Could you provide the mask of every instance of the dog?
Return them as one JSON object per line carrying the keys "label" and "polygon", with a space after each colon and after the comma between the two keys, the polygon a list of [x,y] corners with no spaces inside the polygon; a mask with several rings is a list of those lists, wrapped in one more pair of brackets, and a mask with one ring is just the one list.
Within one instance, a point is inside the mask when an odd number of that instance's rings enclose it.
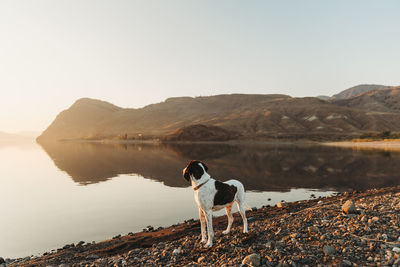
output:
{"label": "dog", "polygon": [[[225,182],[221,182],[210,177],[211,176],[207,173],[208,167],[203,162],[196,160],[191,160],[183,170],[183,176],[187,181],[191,180],[192,187],[194,191],[194,197],[199,209],[199,213],[201,228],[201,242],[207,248],[211,247],[213,244],[213,239],[214,235],[212,221],[212,211],[216,211],[225,208],[228,219],[228,224],[226,229],[222,234],[227,234],[230,232],[233,221],[232,208],[233,203],[236,202],[243,221],[243,233],[248,233],[248,226],[245,211],[249,209],[245,203],[245,192],[243,184],[236,180],[230,180]],[[206,225],[207,227],[207,236],[206,233]]]}

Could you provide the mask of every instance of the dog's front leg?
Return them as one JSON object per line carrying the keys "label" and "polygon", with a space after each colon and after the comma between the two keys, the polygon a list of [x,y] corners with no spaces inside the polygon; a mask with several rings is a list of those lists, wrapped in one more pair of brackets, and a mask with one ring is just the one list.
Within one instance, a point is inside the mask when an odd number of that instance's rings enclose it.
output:
{"label": "dog's front leg", "polygon": [[211,247],[213,243],[213,237],[214,235],[212,221],[212,211],[210,210],[206,210],[208,211],[204,211],[205,213],[206,220],[208,233],[208,240],[205,246],[207,248]]}
{"label": "dog's front leg", "polygon": [[202,209],[200,207],[199,210],[199,214],[201,229],[201,243],[205,243],[207,242],[206,227],[206,222],[205,215]]}

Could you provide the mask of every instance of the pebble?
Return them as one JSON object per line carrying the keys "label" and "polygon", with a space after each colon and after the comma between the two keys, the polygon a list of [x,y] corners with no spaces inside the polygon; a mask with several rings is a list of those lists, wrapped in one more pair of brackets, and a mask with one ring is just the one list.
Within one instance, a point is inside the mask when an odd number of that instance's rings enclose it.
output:
{"label": "pebble", "polygon": [[[226,215],[221,222],[214,221],[214,246],[207,250],[200,243],[199,221],[187,220],[185,224],[171,226],[170,231],[176,226],[185,231],[181,237],[172,234],[176,240],[169,240],[162,235],[163,242],[150,243],[149,247],[131,249],[113,256],[107,256],[102,254],[102,258],[91,259],[82,255],[95,255],[96,251],[106,251],[113,247],[121,246],[128,239],[134,240],[136,234],[112,240],[105,248],[102,242],[71,245],[57,253],[53,252],[43,257],[29,257],[18,259],[11,263],[7,263],[7,267],[36,265],[37,266],[57,266],[66,261],[70,267],[141,266],[241,266],[303,266],[400,266],[400,245],[394,247],[393,243],[400,243],[398,227],[400,223],[400,195],[387,194],[383,191],[372,190],[365,193],[339,195],[323,199],[324,205],[315,205],[315,200],[291,203],[285,210],[275,207],[265,207],[254,212],[248,212],[248,218],[255,218],[249,225],[249,234],[243,234],[241,220],[237,213],[231,232],[227,235],[220,234],[226,228]],[[342,205],[350,198],[360,211],[353,215],[343,214]],[[74,254],[81,255],[81,259],[76,258]],[[255,262],[246,262],[254,257]],[[378,239],[381,241],[373,241],[369,239]]]}
{"label": "pebble", "polygon": [[323,248],[323,252],[327,255],[329,256],[334,254],[336,253],[336,249],[334,247],[330,246],[326,246]]}
{"label": "pebble", "polygon": [[351,261],[348,260],[344,260],[342,261],[343,265],[348,266],[352,266],[353,265]]}
{"label": "pebble", "polygon": [[287,202],[283,201],[280,202],[275,205],[279,208],[282,208],[287,206],[289,204]]}
{"label": "pebble", "polygon": [[86,258],[90,260],[95,260],[101,258],[97,255],[95,254],[91,254],[86,257]]}
{"label": "pebble", "polygon": [[343,205],[341,208],[342,211],[346,214],[353,214],[357,212],[356,206],[355,205],[353,201],[351,200],[347,200]]}
{"label": "pebble", "polygon": [[182,251],[180,246],[179,248],[175,249],[174,249],[172,253],[175,254],[180,254]]}
{"label": "pebble", "polygon": [[247,256],[243,259],[242,264],[246,264],[252,266],[256,266],[254,267],[260,266],[261,260],[260,255],[255,253],[254,253]]}

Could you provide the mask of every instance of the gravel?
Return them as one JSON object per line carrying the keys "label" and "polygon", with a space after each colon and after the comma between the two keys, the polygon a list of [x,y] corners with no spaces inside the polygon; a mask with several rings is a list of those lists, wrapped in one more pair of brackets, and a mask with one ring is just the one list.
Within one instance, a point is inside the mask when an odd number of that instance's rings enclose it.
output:
{"label": "gravel", "polygon": [[[249,224],[249,234],[242,234],[242,222],[237,213],[231,233],[225,236],[221,232],[226,226],[226,216],[214,219],[214,246],[206,250],[200,243],[199,220],[176,225],[163,229],[155,230],[148,227],[148,231],[123,236],[94,244],[81,243],[75,246],[68,246],[57,252],[49,252],[43,256],[34,258],[30,257],[9,261],[5,266],[61,266],[106,266],[357,266],[400,266],[400,186],[360,192],[349,192],[315,200],[293,202],[279,207],[265,207],[246,213],[254,219]],[[354,206],[352,212],[343,211],[342,207],[349,199]]]}

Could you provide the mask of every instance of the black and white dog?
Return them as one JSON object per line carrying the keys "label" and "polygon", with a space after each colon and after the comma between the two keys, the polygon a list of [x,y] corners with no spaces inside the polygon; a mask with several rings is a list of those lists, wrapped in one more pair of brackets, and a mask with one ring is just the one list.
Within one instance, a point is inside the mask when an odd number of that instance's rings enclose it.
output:
{"label": "black and white dog", "polygon": [[[199,208],[199,213],[201,228],[202,243],[206,243],[205,246],[207,248],[212,246],[214,233],[212,223],[212,211],[216,211],[225,208],[228,218],[228,224],[226,229],[222,234],[229,234],[233,222],[232,207],[234,201],[236,203],[243,220],[243,234],[248,232],[246,213],[245,215],[245,208],[248,208],[245,203],[245,192],[242,183],[236,180],[230,180],[225,182],[221,182],[214,179],[207,173],[208,169],[204,163],[196,160],[191,160],[183,170],[183,176],[187,181],[191,180],[192,186],[195,196],[195,200]],[[208,235],[208,239],[207,241],[206,228],[205,228],[207,224]]]}

